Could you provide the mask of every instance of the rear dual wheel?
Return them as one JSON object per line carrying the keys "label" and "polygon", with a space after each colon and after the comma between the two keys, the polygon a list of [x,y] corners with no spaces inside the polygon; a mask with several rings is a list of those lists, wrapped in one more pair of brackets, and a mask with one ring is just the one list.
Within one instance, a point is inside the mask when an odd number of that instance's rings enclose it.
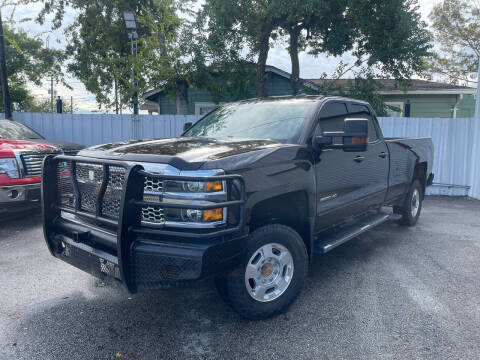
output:
{"label": "rear dual wheel", "polygon": [[262,227],[254,231],[248,238],[247,251],[242,267],[233,271],[225,279],[216,279],[216,284],[222,298],[239,313],[246,318],[254,320],[264,319],[280,313],[287,309],[296,298],[302,289],[308,270],[308,255],[303,241],[299,234],[292,229],[283,225],[274,224]]}

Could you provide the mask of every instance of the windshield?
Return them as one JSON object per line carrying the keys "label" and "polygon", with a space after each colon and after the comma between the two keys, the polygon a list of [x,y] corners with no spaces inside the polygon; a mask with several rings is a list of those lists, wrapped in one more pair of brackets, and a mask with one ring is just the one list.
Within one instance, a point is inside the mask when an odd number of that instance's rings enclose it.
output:
{"label": "windshield", "polygon": [[19,140],[43,139],[43,137],[31,129],[24,125],[15,121],[5,120],[0,120],[0,138],[14,139]]}
{"label": "windshield", "polygon": [[184,133],[183,136],[190,137],[206,137],[218,139],[270,139],[286,143],[297,143],[304,122],[308,114],[315,109],[316,104],[315,100],[303,99],[301,100],[283,100],[234,104],[225,105],[212,112],[200,120],[191,128]]}

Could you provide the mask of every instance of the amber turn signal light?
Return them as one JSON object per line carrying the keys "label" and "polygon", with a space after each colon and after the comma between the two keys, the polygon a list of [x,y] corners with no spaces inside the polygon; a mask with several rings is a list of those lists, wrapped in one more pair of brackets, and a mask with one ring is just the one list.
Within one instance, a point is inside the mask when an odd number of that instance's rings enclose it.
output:
{"label": "amber turn signal light", "polygon": [[216,192],[221,191],[223,190],[223,186],[221,181],[208,181],[210,182],[206,182],[206,188],[205,186],[206,192]]}
{"label": "amber turn signal light", "polygon": [[352,137],[352,141],[351,139],[352,144],[368,144],[369,137]]}
{"label": "amber turn signal light", "polygon": [[223,218],[223,209],[221,208],[216,208],[218,209],[204,210],[203,213],[203,221],[208,222],[217,221],[221,221]]}

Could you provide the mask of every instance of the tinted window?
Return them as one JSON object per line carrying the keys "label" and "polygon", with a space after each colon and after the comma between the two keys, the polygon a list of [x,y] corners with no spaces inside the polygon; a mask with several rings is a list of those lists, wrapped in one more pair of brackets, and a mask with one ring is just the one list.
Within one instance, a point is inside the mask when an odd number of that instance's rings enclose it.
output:
{"label": "tinted window", "polygon": [[38,139],[43,139],[43,137],[31,129],[22,124],[15,121],[5,120],[0,120],[0,138],[4,138],[21,140]]}
{"label": "tinted window", "polygon": [[364,105],[358,104],[350,104],[349,109],[349,117],[356,118],[364,118],[368,119],[368,128],[369,142],[373,142],[377,140],[378,140],[378,136],[377,131],[374,124],[373,118],[368,107]]}
{"label": "tinted window", "polygon": [[316,106],[316,101],[307,99],[303,100],[283,100],[234,104],[225,105],[220,107],[203,118],[182,135],[189,137],[206,137],[220,139],[270,139],[282,142],[297,142],[304,123],[307,116]]}
{"label": "tinted window", "polygon": [[348,114],[347,108],[345,103],[333,102],[335,103],[328,103],[322,110],[320,114],[320,121],[318,130],[326,132],[340,132],[344,130],[344,121]]}
{"label": "tinted window", "polygon": [[368,121],[369,129],[368,128],[369,136],[369,142],[373,142],[377,140],[378,140],[378,136],[376,128],[375,128],[373,120],[371,116],[369,116],[366,118],[370,121]]}
{"label": "tinted window", "polygon": [[355,104],[350,104],[349,109],[350,107],[350,114],[359,114],[361,113],[370,114],[369,108],[365,105]]}

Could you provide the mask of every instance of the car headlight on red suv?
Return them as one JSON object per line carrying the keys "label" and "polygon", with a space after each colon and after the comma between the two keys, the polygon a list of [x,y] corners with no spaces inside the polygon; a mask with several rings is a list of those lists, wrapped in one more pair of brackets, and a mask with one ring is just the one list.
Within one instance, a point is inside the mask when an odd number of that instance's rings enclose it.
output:
{"label": "car headlight on red suv", "polygon": [[18,179],[20,174],[17,162],[15,158],[0,158],[0,174],[5,174],[10,178],[14,179]]}

